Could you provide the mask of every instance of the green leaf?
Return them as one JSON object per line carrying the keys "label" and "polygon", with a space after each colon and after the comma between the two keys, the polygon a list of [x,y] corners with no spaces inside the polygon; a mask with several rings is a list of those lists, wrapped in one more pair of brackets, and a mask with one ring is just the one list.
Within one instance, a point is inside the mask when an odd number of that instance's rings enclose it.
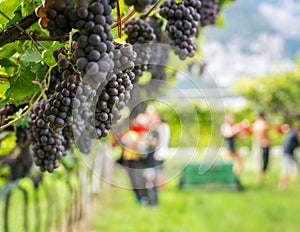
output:
{"label": "green leaf", "polygon": [[10,43],[8,44],[7,44],[0,48],[0,59],[4,58],[8,58],[15,54],[15,53],[17,50],[18,45],[17,47],[16,44],[17,43]]}
{"label": "green leaf", "polygon": [[10,86],[9,82],[5,82],[1,84],[0,85],[0,100],[1,102],[4,98],[5,100],[5,94],[7,90]]}
{"label": "green leaf", "polygon": [[28,49],[27,49],[23,55],[22,54],[21,60],[27,63],[30,62],[38,63],[39,62],[42,60],[42,57],[37,51],[30,48]]}
{"label": "green leaf", "polygon": [[23,0],[22,15],[26,15],[33,11],[37,6],[34,1],[30,0]]}
{"label": "green leaf", "polygon": [[47,65],[48,63],[49,67],[52,67],[56,65],[56,62],[53,56],[53,52],[63,46],[63,45],[58,42],[54,42],[50,48],[49,49],[44,51],[42,55],[43,60]]}
{"label": "green leaf", "polygon": [[[2,0],[2,2],[0,4],[0,11],[5,14],[5,15],[11,19],[14,17],[14,13],[19,6],[21,5],[22,1],[23,0]],[[6,17],[1,14],[0,15],[0,20],[1,24],[5,24],[6,23],[10,21],[6,18]]]}
{"label": "green leaf", "polygon": [[21,66],[20,70],[18,72],[14,77],[10,79],[10,88],[7,90],[6,95],[9,101],[15,103],[25,99],[25,98],[30,96],[35,92],[33,91],[38,90],[38,86],[33,83],[32,81],[36,79],[36,73],[33,72],[32,69],[33,66],[27,63],[22,63]]}
{"label": "green leaf", "polygon": [[18,67],[18,65],[17,65],[13,62],[7,58],[2,58],[4,59],[0,59],[0,66],[5,67]]}
{"label": "green leaf", "polygon": [[41,80],[40,81],[44,80],[44,78],[46,74],[44,67],[41,63],[36,63],[38,64],[34,64],[32,67],[31,71],[34,73],[35,73],[37,79]]}
{"label": "green leaf", "polygon": [[14,17],[10,19],[12,20],[4,26],[7,26],[5,27],[11,26],[16,22],[17,22],[21,21],[19,20],[22,19],[21,7],[19,7],[14,13]]}

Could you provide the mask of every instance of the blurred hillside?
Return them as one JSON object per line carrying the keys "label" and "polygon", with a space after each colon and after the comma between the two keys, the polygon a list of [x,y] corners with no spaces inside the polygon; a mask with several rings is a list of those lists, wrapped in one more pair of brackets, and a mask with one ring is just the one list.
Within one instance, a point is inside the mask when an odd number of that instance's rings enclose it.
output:
{"label": "blurred hillside", "polygon": [[250,75],[254,76],[274,72],[290,70],[294,68],[293,61],[300,47],[300,28],[299,24],[300,16],[300,1],[292,0],[237,0],[227,9],[223,11],[225,25],[223,28],[215,27],[207,28],[204,33],[205,39],[202,47],[204,58],[208,65],[207,69],[213,76],[218,85],[223,86],[229,86],[233,84],[237,77],[244,75]]}

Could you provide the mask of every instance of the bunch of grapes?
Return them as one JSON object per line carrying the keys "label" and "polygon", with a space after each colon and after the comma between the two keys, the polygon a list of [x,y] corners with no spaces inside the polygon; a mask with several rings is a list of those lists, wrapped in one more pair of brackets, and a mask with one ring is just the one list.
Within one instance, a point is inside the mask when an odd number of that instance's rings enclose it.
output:
{"label": "bunch of grapes", "polygon": [[219,11],[219,9],[218,0],[201,0],[202,3],[200,9],[198,9],[198,12],[201,16],[200,22],[200,26],[203,27],[209,25],[215,24]]}
{"label": "bunch of grapes", "polygon": [[58,159],[65,155],[65,149],[63,145],[64,139],[60,131],[56,132],[52,131],[48,122],[44,120],[43,115],[46,105],[46,101],[44,100],[35,104],[33,108],[30,113],[29,126],[30,124],[30,137],[32,142],[32,146],[34,161],[37,166],[39,166],[42,172],[47,171],[51,173],[57,168],[59,167]]}
{"label": "bunch of grapes", "polygon": [[112,125],[116,123],[121,117],[120,111],[125,105],[128,101],[130,97],[130,91],[133,87],[132,82],[135,77],[134,73],[131,71],[134,66],[134,61],[136,57],[136,54],[133,49],[132,45],[128,44],[124,45],[120,44],[116,44],[116,46],[113,52],[114,54],[114,69],[109,75],[109,80],[102,89],[99,89],[99,96],[94,107],[95,114],[90,119],[90,125],[86,128],[91,138],[99,138],[105,137],[108,135]]}
{"label": "bunch of grapes", "polygon": [[125,4],[129,6],[134,6],[134,9],[138,12],[144,12],[148,5],[151,5],[157,2],[157,0],[124,0]]}
{"label": "bunch of grapes", "polygon": [[57,85],[55,89],[55,93],[51,96],[47,103],[44,113],[45,119],[50,123],[50,127],[55,131],[60,128],[62,128],[67,125],[70,125],[73,121],[73,115],[77,115],[81,112],[82,105],[88,102],[91,102],[94,96],[95,96],[95,92],[90,88],[90,86],[81,82],[78,75],[74,73],[70,73],[66,78],[61,84]]}
{"label": "bunch of grapes", "polygon": [[150,43],[154,41],[156,37],[155,36],[153,29],[149,24],[149,23],[145,21],[138,18],[133,18],[125,24],[125,28],[124,32],[129,36],[126,38],[126,42],[131,44],[134,45],[134,50],[137,54],[137,57],[135,63],[134,71],[136,78],[136,82],[140,76],[144,73],[142,72],[147,70],[147,66],[150,60],[151,56],[151,54]]}
{"label": "bunch of grapes", "polygon": [[185,60],[187,56],[188,57],[193,57],[195,54],[196,47],[193,41],[193,37],[197,35],[199,26],[200,16],[198,12],[201,6],[201,0],[184,0],[178,4],[175,0],[167,0],[160,6],[160,10],[159,12],[161,16],[167,19],[167,23],[166,28],[168,35],[170,39],[170,45],[175,47],[175,54],[178,55],[181,60]]}
{"label": "bunch of grapes", "polygon": [[50,33],[50,35],[61,36],[68,34],[72,29],[76,27],[76,22],[78,19],[78,13],[74,6],[74,0],[45,0],[42,5],[36,9],[36,15],[40,18],[39,22],[42,28],[47,29]]}
{"label": "bunch of grapes", "polygon": [[79,29],[79,33],[74,34],[73,38],[77,43],[78,48],[75,50],[74,54],[77,60],[77,68],[80,72],[84,82],[90,85],[93,89],[97,89],[106,79],[108,74],[113,67],[112,57],[113,58],[112,51],[114,47],[113,42],[114,37],[111,33],[111,24],[115,21],[111,15],[112,9],[116,2],[114,1],[95,1],[91,3],[83,5],[78,9],[78,14],[81,19],[76,23]]}

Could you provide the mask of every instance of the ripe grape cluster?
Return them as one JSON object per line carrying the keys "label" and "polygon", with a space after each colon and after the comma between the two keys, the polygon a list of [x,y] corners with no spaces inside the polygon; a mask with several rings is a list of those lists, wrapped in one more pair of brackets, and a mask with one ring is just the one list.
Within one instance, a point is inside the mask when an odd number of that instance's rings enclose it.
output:
{"label": "ripe grape cluster", "polygon": [[55,132],[50,129],[50,124],[43,118],[43,114],[46,106],[46,101],[44,100],[35,104],[32,110],[31,110],[29,122],[30,128],[30,137],[32,142],[32,146],[34,161],[37,166],[39,166],[42,172],[47,171],[51,173],[55,169],[59,167],[58,159],[65,155],[65,149],[63,145],[64,138],[62,137],[61,131]]}
{"label": "ripe grape cluster", "polygon": [[200,22],[200,26],[203,27],[208,25],[215,24],[219,11],[219,9],[218,0],[201,0],[201,4],[202,2],[200,9],[198,9],[198,12],[201,16]]}
{"label": "ripe grape cluster", "polygon": [[40,17],[39,22],[42,28],[47,29],[50,33],[50,35],[61,36],[69,33],[74,26],[76,21],[78,20],[77,10],[74,7],[74,0],[44,0],[42,6],[36,9],[36,16]]}
{"label": "ripe grape cluster", "polygon": [[170,45],[175,47],[175,54],[178,55],[181,60],[185,60],[187,56],[188,57],[193,57],[195,54],[196,47],[193,41],[193,37],[197,35],[200,19],[200,15],[198,12],[201,6],[201,0],[184,0],[178,4],[175,0],[167,0],[160,6],[160,10],[159,12],[161,16],[167,19],[167,23],[166,28],[168,35],[170,39]]}
{"label": "ripe grape cluster", "polygon": [[129,36],[126,38],[126,42],[131,44],[134,45],[134,50],[137,54],[137,57],[135,63],[134,71],[136,78],[136,82],[141,75],[142,77],[143,71],[147,71],[147,66],[150,60],[151,56],[151,54],[150,43],[154,41],[156,37],[155,36],[153,29],[149,24],[149,23],[145,21],[138,18],[133,18],[125,24],[125,33]]}
{"label": "ripe grape cluster", "polygon": [[78,74],[74,71],[70,62],[67,57],[63,57],[58,60],[58,67],[62,75],[64,80],[59,84],[55,88],[55,93],[50,97],[48,101],[44,112],[44,116],[46,120],[50,123],[50,127],[55,131],[67,125],[70,125],[73,121],[73,115],[78,115],[81,111],[82,105],[92,101],[93,97],[95,96],[95,92],[91,89],[89,85],[82,83]]}
{"label": "ripe grape cluster", "polygon": [[[54,89],[48,99],[43,115],[45,120],[48,121],[51,129],[56,132],[61,131],[65,139],[63,142],[66,150],[71,149],[72,145],[81,137],[84,130],[85,130],[86,120],[91,114],[90,106],[96,93],[90,86],[81,81],[79,73],[74,69],[72,61],[67,58],[67,52],[63,47],[53,52],[53,54],[57,62],[57,66],[54,67],[56,76],[56,78],[60,77]],[[90,148],[85,148],[84,152],[91,150],[91,145]],[[50,80],[50,86],[51,84],[51,78]]]}
{"label": "ripe grape cluster", "polygon": [[134,9],[138,12],[144,12],[148,5],[151,5],[157,2],[157,0],[124,0],[125,4],[129,6],[134,6]]}
{"label": "ripe grape cluster", "polygon": [[94,2],[88,5],[85,5],[79,8],[77,12],[82,11],[81,22],[78,26],[79,32],[72,37],[77,43],[78,48],[75,50],[74,54],[77,60],[77,68],[80,72],[84,82],[90,85],[93,89],[97,89],[106,79],[108,74],[113,67],[112,57],[113,58],[112,51],[114,47],[113,42],[114,37],[111,33],[111,25],[114,21],[113,17],[111,16],[112,8],[115,5],[116,1],[101,1],[97,2]]}
{"label": "ripe grape cluster", "polygon": [[99,139],[108,135],[112,125],[116,123],[121,117],[120,111],[125,105],[128,101],[130,97],[130,91],[133,87],[132,82],[135,77],[134,73],[131,71],[134,66],[134,61],[136,57],[136,53],[134,52],[133,47],[129,44],[124,45],[120,44],[116,44],[114,51],[113,49],[114,57],[114,67],[113,71],[109,75],[109,80],[103,87],[98,90],[99,95],[97,101],[95,101],[94,109],[95,113],[89,120],[90,124],[87,129],[91,138],[97,138]]}

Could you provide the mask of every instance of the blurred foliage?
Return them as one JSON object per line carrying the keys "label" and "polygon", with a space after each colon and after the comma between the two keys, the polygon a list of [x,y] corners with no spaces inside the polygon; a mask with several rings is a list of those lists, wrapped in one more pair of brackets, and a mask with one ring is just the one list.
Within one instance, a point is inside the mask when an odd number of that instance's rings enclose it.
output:
{"label": "blurred foliage", "polygon": [[200,100],[194,100],[188,105],[183,102],[179,101],[173,102],[169,105],[156,103],[155,106],[158,112],[169,125],[171,130],[170,147],[191,147],[198,146],[196,147],[218,146],[221,142],[222,138],[219,132],[219,127],[221,123],[223,116],[224,112],[221,110],[212,110],[205,104]]}
{"label": "blurred foliage", "polygon": [[[297,68],[293,71],[289,72],[281,73],[270,74],[265,76],[261,76],[256,78],[250,77],[244,77],[238,80],[236,84],[234,85],[233,90],[235,93],[243,96],[249,101],[250,105],[254,110],[259,111],[263,111],[272,116],[272,121],[276,123],[281,123],[283,122],[292,123],[300,119],[300,101],[298,100],[300,95],[299,88],[300,90],[300,56],[296,61]],[[242,85],[248,88],[241,88]]]}
{"label": "blurred foliage", "polygon": [[[155,107],[157,111],[169,125],[171,130],[170,147],[189,147],[196,146],[199,148],[204,148],[209,146],[214,147],[224,146],[223,142],[223,138],[220,132],[220,127],[223,122],[224,114],[225,112],[221,109],[212,109],[206,105],[200,100],[194,100],[191,105],[184,105],[181,101],[172,102],[171,106],[157,102],[152,103]],[[243,121],[250,125],[253,124],[257,116],[257,112],[249,105],[238,109],[226,109],[226,112],[232,113],[235,117],[235,123],[240,123]],[[276,126],[280,123],[273,120],[273,114],[266,114],[266,118],[272,126],[270,134],[272,145],[281,145],[284,135],[279,133],[278,132]],[[245,146],[251,148],[253,140],[253,135],[250,133],[243,133],[238,136],[237,142],[237,146],[241,147]]]}

